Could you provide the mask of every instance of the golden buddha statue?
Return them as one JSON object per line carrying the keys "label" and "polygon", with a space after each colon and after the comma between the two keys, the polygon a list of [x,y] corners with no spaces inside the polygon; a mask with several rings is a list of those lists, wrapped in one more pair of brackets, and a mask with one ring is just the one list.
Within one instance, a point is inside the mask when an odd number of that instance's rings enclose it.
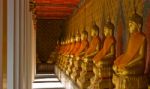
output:
{"label": "golden buddha statue", "polygon": [[59,53],[59,61],[58,66],[61,70],[62,67],[63,55],[62,55],[64,51],[65,47],[64,41],[61,41],[61,47]]}
{"label": "golden buddha statue", "polygon": [[90,89],[113,89],[113,85],[112,81],[113,71],[112,67],[114,58],[115,58],[115,40],[113,34],[114,30],[114,26],[111,22],[110,19],[109,19],[104,26],[104,35],[105,37],[102,49],[94,56],[93,60],[94,64],[93,71],[95,75],[95,77],[94,75],[92,79],[91,77],[91,85],[87,88]]}
{"label": "golden buddha statue", "polygon": [[89,45],[88,40],[88,32],[84,30],[83,29],[81,36],[80,46],[74,55],[75,58],[73,71],[71,75],[71,77],[75,82],[78,77],[79,77],[81,69],[81,62],[82,62],[81,58],[84,54],[88,47],[88,43]]}
{"label": "golden buddha statue", "polygon": [[65,67],[64,62],[65,64],[65,58],[64,53],[67,48],[67,43],[68,43],[66,39],[63,44],[63,50],[61,54],[61,65],[60,69],[63,70],[64,70],[64,65]]}
{"label": "golden buddha statue", "polygon": [[79,33],[79,31],[76,35],[76,41],[74,49],[72,53],[73,58],[72,63],[72,70],[70,74],[70,76],[74,81],[74,76],[73,78],[74,73],[76,70],[75,65],[77,64],[75,64],[77,60],[76,61],[76,56],[75,56],[81,45],[81,37]]}
{"label": "golden buddha statue", "polygon": [[68,56],[67,60],[69,60],[69,64],[67,68],[66,73],[68,75],[70,75],[72,65],[72,61],[73,57],[72,53],[74,49],[75,45],[75,40],[76,40],[74,35],[71,39],[71,42],[70,49],[67,54]]}
{"label": "golden buddha statue", "polygon": [[75,55],[79,48],[81,44],[80,40],[80,36],[79,32],[78,32],[75,37],[74,40],[75,42],[74,47],[70,54],[71,58],[70,59],[71,62],[69,66],[70,66],[69,70],[69,74],[70,78],[72,73],[73,72],[75,59]]}
{"label": "golden buddha statue", "polygon": [[115,60],[113,68],[115,72],[113,79],[113,83],[115,84],[116,89],[147,89],[148,85],[147,84],[147,79],[145,75],[144,74],[145,67],[146,49],[146,39],[142,32],[141,33],[143,22],[143,18],[136,13],[134,14],[133,14],[129,21],[129,29],[128,29],[130,34],[128,44],[126,51]]}
{"label": "golden buddha statue", "polygon": [[63,54],[64,63],[62,64],[64,64],[63,71],[66,71],[67,69],[68,64],[69,64],[67,52],[68,52],[70,48],[70,44],[71,42],[69,38],[67,41],[66,48]]}
{"label": "golden buddha statue", "polygon": [[80,76],[77,80],[77,83],[80,88],[81,89],[87,89],[90,84],[90,78],[94,75],[93,72],[93,63],[92,59],[99,50],[100,46],[99,30],[99,27],[95,24],[94,24],[91,31],[92,31],[91,33],[92,39],[90,43],[89,47],[86,51],[85,54],[82,59],[83,61],[81,65],[82,69],[81,73],[80,71]]}

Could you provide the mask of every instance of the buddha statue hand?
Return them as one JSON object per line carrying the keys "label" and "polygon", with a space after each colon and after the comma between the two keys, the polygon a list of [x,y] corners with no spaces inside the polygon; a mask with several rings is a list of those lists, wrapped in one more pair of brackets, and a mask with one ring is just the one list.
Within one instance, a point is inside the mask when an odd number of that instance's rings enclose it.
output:
{"label": "buddha statue hand", "polygon": [[80,57],[78,56],[77,55],[76,60],[80,60]]}
{"label": "buddha statue hand", "polygon": [[115,65],[114,64],[113,69],[116,73],[117,71],[117,66]]}
{"label": "buddha statue hand", "polygon": [[88,62],[88,58],[86,57],[83,59],[86,64]]}
{"label": "buddha statue hand", "polygon": [[118,68],[117,66],[113,66],[113,70],[117,73],[115,74],[122,75],[127,75],[128,73],[127,69],[123,67],[124,68]]}

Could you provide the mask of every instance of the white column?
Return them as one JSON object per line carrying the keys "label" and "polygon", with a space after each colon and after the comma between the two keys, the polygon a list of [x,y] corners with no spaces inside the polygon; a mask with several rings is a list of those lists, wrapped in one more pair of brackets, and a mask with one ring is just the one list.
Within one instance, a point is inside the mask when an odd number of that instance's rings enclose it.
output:
{"label": "white column", "polygon": [[7,54],[8,58],[7,75],[8,82],[7,89],[32,89],[32,64],[34,59],[32,59],[32,55],[34,55],[34,53],[32,47],[32,29],[32,21],[31,12],[29,12],[29,0],[7,0],[8,7],[7,8],[8,16],[7,14],[8,21],[7,19],[8,33],[7,41],[8,45]]}
{"label": "white column", "polygon": [[34,81],[34,78],[36,74],[36,29],[34,27],[34,23],[32,19],[32,81]]}
{"label": "white column", "polygon": [[7,59],[8,57],[7,66],[8,64],[7,69],[7,82],[8,80],[7,85],[7,89],[14,89],[15,88],[14,85],[15,85],[14,82],[15,82],[14,77],[14,54],[15,56],[14,51],[15,53],[14,46],[14,34],[15,30],[13,29],[15,29],[14,25],[15,27],[14,22],[14,0],[8,0],[7,3],[7,9],[8,7],[7,12],[7,30],[8,28],[7,35],[8,33],[7,38],[7,44],[8,42],[7,49]]}
{"label": "white column", "polygon": [[33,35],[32,22],[32,14],[29,10],[29,0],[24,0],[26,1],[25,4],[25,9],[26,7],[25,12],[26,13],[25,16],[26,17],[25,21],[26,25],[25,23],[26,31],[25,29],[26,33],[26,53],[27,51],[26,55],[27,59],[26,60],[26,73],[27,79],[26,77],[27,81],[26,80],[27,84],[27,87],[25,88],[30,89],[32,88],[32,73],[33,75],[32,71],[33,73],[32,68],[33,60],[35,60],[34,57],[34,52],[32,51],[34,51],[32,47],[34,46],[32,46],[33,44],[32,40],[33,38],[34,33]]}
{"label": "white column", "polygon": [[2,18],[3,16],[3,0],[0,0],[0,45],[1,43],[0,48],[0,89],[2,89],[3,85],[2,87],[3,83],[2,74],[2,46],[3,42],[2,44],[3,39],[2,41],[3,37],[2,39],[3,35],[3,22],[2,24],[3,20]]}

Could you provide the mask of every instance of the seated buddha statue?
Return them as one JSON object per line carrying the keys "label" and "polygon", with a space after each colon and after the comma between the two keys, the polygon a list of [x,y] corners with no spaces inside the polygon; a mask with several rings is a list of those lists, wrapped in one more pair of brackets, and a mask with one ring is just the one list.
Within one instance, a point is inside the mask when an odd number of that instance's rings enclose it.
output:
{"label": "seated buddha statue", "polygon": [[89,47],[86,51],[83,57],[82,58],[83,61],[81,65],[82,69],[81,73],[80,71],[80,76],[77,80],[77,83],[80,88],[81,89],[87,89],[87,88],[90,84],[90,78],[94,75],[93,72],[93,63],[92,59],[99,50],[100,46],[99,30],[99,27],[95,24],[94,24],[91,31],[92,40],[91,41]]}
{"label": "seated buddha statue", "polygon": [[76,83],[76,79],[79,77],[81,69],[81,62],[82,62],[81,58],[84,54],[87,49],[89,44],[88,41],[88,32],[84,30],[83,29],[81,36],[80,41],[81,39],[80,44],[80,46],[74,55],[74,59],[75,58],[73,71],[71,77]]}
{"label": "seated buddha statue", "polygon": [[69,51],[70,47],[70,40],[68,39],[66,44],[65,49],[62,55],[63,57],[63,63],[64,67],[63,65],[63,71],[66,71],[68,63],[68,57],[67,52]]}
{"label": "seated buddha statue", "polygon": [[70,76],[73,80],[73,72],[75,72],[75,68],[76,56],[75,55],[79,49],[81,45],[81,34],[80,36],[79,31],[76,35],[76,41],[74,49],[72,53],[73,58],[72,59],[72,68],[71,66],[72,69],[70,75]]}
{"label": "seated buddha statue", "polygon": [[73,57],[72,53],[74,49],[76,41],[75,40],[75,36],[72,36],[71,41],[70,48],[68,52],[67,53],[68,57],[67,60],[69,61],[69,65],[67,67],[66,74],[69,75],[70,75],[72,63],[72,59]]}
{"label": "seated buddha statue", "polygon": [[112,67],[114,58],[115,58],[115,40],[113,35],[114,29],[114,24],[112,24],[112,23],[109,18],[108,20],[104,26],[104,37],[105,35],[103,46],[101,50],[95,55],[93,59],[94,65],[93,69],[94,75],[92,79],[91,77],[91,86],[90,84],[89,89],[113,89],[113,85],[112,81],[113,71]]}
{"label": "seated buddha statue", "polygon": [[64,52],[66,51],[68,42],[66,39],[63,44],[63,50],[61,54],[61,65],[60,69],[63,70],[64,70],[64,65],[65,67],[64,62],[65,64],[65,59]]}
{"label": "seated buddha statue", "polygon": [[146,39],[141,30],[142,30],[143,18],[139,15],[136,13],[132,15],[132,16],[129,20],[129,28],[128,30],[130,34],[129,33],[129,37],[128,44],[126,50],[123,54],[116,58],[115,62],[114,60],[114,64],[113,68],[115,72],[113,79],[113,83],[115,84],[116,89],[147,89],[147,79],[145,75],[144,74],[145,67],[146,49]]}
{"label": "seated buddha statue", "polygon": [[64,51],[65,47],[64,41],[61,41],[61,45],[59,53],[59,61],[58,66],[61,70],[62,66],[62,61],[63,55],[62,55]]}

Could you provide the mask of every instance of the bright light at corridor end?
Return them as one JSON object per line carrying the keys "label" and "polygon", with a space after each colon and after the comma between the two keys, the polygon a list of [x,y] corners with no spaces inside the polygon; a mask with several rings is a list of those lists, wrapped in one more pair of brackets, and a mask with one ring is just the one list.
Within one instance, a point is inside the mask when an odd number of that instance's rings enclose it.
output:
{"label": "bright light at corridor end", "polygon": [[63,85],[56,76],[55,74],[36,74],[36,77],[33,83],[32,84],[32,88],[35,89],[56,89],[59,88],[57,89],[62,88],[62,89],[65,87]]}
{"label": "bright light at corridor end", "polygon": [[52,82],[49,82],[45,83],[33,83],[33,88],[39,89],[37,88],[41,89],[42,88],[53,88],[51,89],[56,88],[64,88],[64,86],[59,82],[54,82],[56,83]]}
{"label": "bright light at corridor end", "polygon": [[40,79],[36,79],[33,81],[37,82],[44,81],[50,81],[48,82],[55,81],[60,81],[56,78],[44,78]]}

